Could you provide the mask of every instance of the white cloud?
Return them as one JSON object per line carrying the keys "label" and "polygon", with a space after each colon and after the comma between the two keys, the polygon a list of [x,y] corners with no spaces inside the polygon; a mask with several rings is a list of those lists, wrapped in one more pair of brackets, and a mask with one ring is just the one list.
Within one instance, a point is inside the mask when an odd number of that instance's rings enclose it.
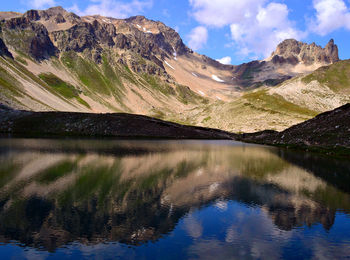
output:
{"label": "white cloud", "polygon": [[319,34],[323,36],[333,31],[343,27],[350,30],[350,12],[348,8],[343,0],[313,0],[313,6],[316,11],[316,16],[311,23],[310,30]]}
{"label": "white cloud", "polygon": [[73,5],[70,10],[75,12],[80,15],[94,15],[98,14],[104,16],[119,18],[125,18],[142,13],[146,8],[151,8],[153,4],[153,0],[133,0],[128,2],[112,0],[90,0],[91,4],[84,10],[79,9],[77,5]]}
{"label": "white cloud", "polygon": [[206,25],[221,27],[229,24],[238,22],[244,19],[251,17],[253,13],[256,13],[259,6],[267,0],[215,0],[217,1],[209,0],[189,0],[190,4],[193,8],[194,11],[193,14],[196,20]]}
{"label": "white cloud", "polygon": [[42,9],[55,6],[56,4],[57,3],[53,0],[34,0],[30,2],[29,5],[30,6],[36,9]]}
{"label": "white cloud", "polygon": [[306,33],[302,32],[295,28],[294,23],[288,19],[289,11],[287,5],[266,0],[219,0],[215,1],[209,0],[188,0],[193,9],[193,15],[198,22],[207,26],[216,27],[230,26],[231,36],[235,48],[239,50],[239,54],[245,57],[251,56],[266,57],[270,55],[278,43],[288,38],[294,38],[299,40],[305,37]]}
{"label": "white cloud", "polygon": [[188,44],[190,48],[191,48],[194,50],[198,50],[202,48],[207,42],[208,36],[208,32],[206,27],[202,26],[198,26],[192,30],[188,36],[189,40]]}
{"label": "white cloud", "polygon": [[232,60],[230,56],[226,56],[228,57],[224,57],[220,59],[217,59],[217,61],[223,64],[229,65],[230,63],[231,65],[231,60]]}

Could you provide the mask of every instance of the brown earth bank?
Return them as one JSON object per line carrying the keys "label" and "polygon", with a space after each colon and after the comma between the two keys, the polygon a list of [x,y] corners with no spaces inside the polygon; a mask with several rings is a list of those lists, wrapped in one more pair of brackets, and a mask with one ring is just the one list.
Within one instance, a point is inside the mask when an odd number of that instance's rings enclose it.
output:
{"label": "brown earth bank", "polygon": [[0,133],[4,133],[16,135],[35,136],[95,136],[135,138],[158,138],[181,139],[233,139],[237,135],[230,133],[215,129],[201,127],[187,126],[161,120],[145,116],[122,113],[114,113],[102,114],[67,112],[36,112],[8,109],[4,106],[0,107]]}
{"label": "brown earth bank", "polygon": [[287,147],[319,152],[324,152],[328,154],[343,155],[350,156],[350,103],[349,103],[334,110],[323,113],[311,119],[280,132],[274,131],[264,131],[248,134],[241,134],[236,138],[240,141]]}

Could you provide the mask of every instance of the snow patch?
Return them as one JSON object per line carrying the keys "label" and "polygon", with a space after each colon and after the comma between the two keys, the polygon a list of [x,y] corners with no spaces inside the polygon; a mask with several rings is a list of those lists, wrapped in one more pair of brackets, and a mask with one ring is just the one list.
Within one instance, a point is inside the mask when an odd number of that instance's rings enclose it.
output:
{"label": "snow patch", "polygon": [[203,96],[205,96],[205,93],[199,90],[198,93]]}
{"label": "snow patch", "polygon": [[221,83],[225,81],[221,79],[217,76],[215,75],[212,75],[212,79],[218,82],[222,82]]}
{"label": "snow patch", "polygon": [[196,77],[199,77],[194,73],[192,71],[192,75]]}
{"label": "snow patch", "polygon": [[140,28],[142,27],[138,24],[135,25],[139,28]]}
{"label": "snow patch", "polygon": [[177,60],[177,53],[174,47],[173,46],[174,53],[173,51],[174,60]]}
{"label": "snow patch", "polygon": [[171,69],[175,70],[176,69],[172,66],[166,61],[165,60],[165,64],[171,68]]}
{"label": "snow patch", "polygon": [[148,31],[150,30],[146,31],[146,33],[151,33],[152,35],[152,31]]}

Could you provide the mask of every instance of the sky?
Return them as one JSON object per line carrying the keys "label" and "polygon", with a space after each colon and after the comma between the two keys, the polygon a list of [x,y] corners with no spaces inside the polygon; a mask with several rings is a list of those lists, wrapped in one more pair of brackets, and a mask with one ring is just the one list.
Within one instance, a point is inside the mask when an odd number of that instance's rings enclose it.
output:
{"label": "sky", "polygon": [[218,60],[226,64],[239,64],[257,59],[263,59],[269,56],[279,43],[285,39],[292,38],[309,43],[313,42],[324,47],[330,39],[334,39],[339,48],[340,59],[350,59],[350,0],[179,0],[175,1],[169,0],[77,0],[70,1],[64,0],[1,0],[0,11],[11,11],[24,12],[30,9],[46,9],[50,7],[59,5],[79,15],[98,14],[118,18],[124,18],[136,15],[143,15],[152,20],[158,20],[173,28],[177,31],[188,46],[197,52]]}

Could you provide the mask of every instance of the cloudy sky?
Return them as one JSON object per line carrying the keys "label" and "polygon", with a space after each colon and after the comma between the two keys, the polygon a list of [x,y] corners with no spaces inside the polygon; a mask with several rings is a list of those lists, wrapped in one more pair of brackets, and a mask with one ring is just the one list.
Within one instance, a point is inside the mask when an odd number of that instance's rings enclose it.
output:
{"label": "cloudy sky", "polygon": [[220,59],[224,63],[238,64],[254,59],[261,59],[269,56],[279,42],[287,38],[293,38],[310,43],[315,42],[320,45],[325,46],[330,38],[334,38],[340,49],[340,58],[345,59],[350,58],[350,0],[204,0],[108,0],[75,0],[71,1],[63,0],[12,0],[1,3],[0,11],[17,11],[22,12],[29,9],[44,9],[54,6],[59,5],[80,15],[97,14],[119,18],[123,18],[140,14],[154,20],[159,20],[178,31],[186,44],[196,51],[216,59]]}

